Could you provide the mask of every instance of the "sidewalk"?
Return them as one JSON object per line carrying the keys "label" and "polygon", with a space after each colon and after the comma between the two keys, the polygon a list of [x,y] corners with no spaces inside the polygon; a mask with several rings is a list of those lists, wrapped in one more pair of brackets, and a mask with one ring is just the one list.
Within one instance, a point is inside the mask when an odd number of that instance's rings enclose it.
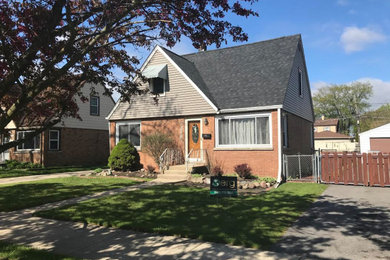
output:
{"label": "sidewalk", "polygon": [[91,169],[86,171],[67,172],[61,173],[46,174],[38,175],[34,175],[17,177],[5,178],[0,178],[0,185],[5,184],[10,184],[22,182],[26,182],[42,180],[47,179],[64,177],[79,176],[83,174],[91,173]]}
{"label": "sidewalk", "polygon": [[28,209],[6,213],[0,213],[0,239],[32,246],[36,248],[45,249],[66,255],[90,259],[288,259],[287,255],[277,253],[207,242],[191,239],[136,232],[79,223],[46,219],[31,216],[34,212],[80,202],[88,199],[101,197],[162,184],[158,182],[149,182],[141,184],[109,191],[102,192],[77,198],[51,203]]}

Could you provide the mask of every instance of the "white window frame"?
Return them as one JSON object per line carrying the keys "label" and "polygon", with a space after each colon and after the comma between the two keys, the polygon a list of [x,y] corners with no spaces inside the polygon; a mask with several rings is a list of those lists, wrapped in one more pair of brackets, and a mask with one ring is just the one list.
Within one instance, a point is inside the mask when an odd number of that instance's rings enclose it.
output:
{"label": "white window frame", "polygon": [[[90,115],[93,116],[100,116],[100,97],[95,95],[91,95],[90,98]],[[91,100],[92,102],[92,98],[97,98],[98,102],[97,103],[97,114],[92,114],[91,107],[93,106]]]}
{"label": "white window frame", "polygon": [[303,91],[303,72],[299,67],[298,70],[298,86],[299,84],[298,89],[299,87],[298,92],[298,93],[301,98],[303,98],[304,94]]}
{"label": "white window frame", "polygon": [[[119,126],[128,125],[137,125],[137,123],[140,127],[140,145],[138,146],[133,146],[138,150],[142,149],[141,148],[142,142],[141,134],[142,128],[141,121],[137,120],[138,121],[127,121],[117,122],[116,125],[116,129],[115,133],[116,143],[114,144],[118,144],[119,140]],[[131,141],[129,140],[128,140],[129,142]]]}
{"label": "white window frame", "polygon": [[[49,136],[48,140],[49,138],[48,142],[49,140],[48,147],[49,151],[59,151],[60,149],[60,131],[58,130],[49,130],[49,134],[48,138]],[[51,141],[57,141],[57,148],[55,149],[51,149],[50,145]],[[51,131],[52,132],[57,132],[57,137],[56,139],[52,139],[50,136]]]}
{"label": "white window frame", "polygon": [[[150,82],[148,82],[149,86],[149,90],[151,91],[151,95],[154,96],[165,96],[166,90],[166,88],[167,80],[163,78],[162,77],[163,81],[163,93],[159,94],[156,94],[152,93],[152,89],[150,87]],[[156,78],[149,78],[149,80],[153,80]]]}
{"label": "white window frame", "polygon": [[[40,139],[39,144],[39,148],[27,149],[24,148],[20,149],[17,145],[16,147],[16,151],[39,151],[41,146],[41,134],[38,134],[38,135],[33,137],[34,145],[35,148],[35,141],[37,136],[39,136]],[[23,133],[23,138],[24,138],[26,133],[30,132],[34,132],[30,130],[21,130],[16,132],[16,140],[20,140],[18,138],[19,133],[23,132],[24,134]],[[23,148],[24,147],[24,143],[22,143]]]}
{"label": "white window frame", "polygon": [[327,127],[323,127],[323,131],[331,131],[331,129],[328,125]]}
{"label": "white window frame", "polygon": [[[250,114],[230,115],[226,115],[215,117],[215,144],[216,148],[221,148],[254,149],[272,149],[273,147],[272,122],[272,114],[270,113],[258,113],[254,114]],[[252,118],[256,118],[258,117],[268,117],[269,119],[269,131],[270,143],[268,144],[233,144],[223,145],[219,144],[219,120],[224,119],[239,119]],[[255,128],[257,131],[257,124],[255,119]],[[229,128],[229,133],[230,131],[230,126]],[[257,137],[257,133],[255,136]]]}

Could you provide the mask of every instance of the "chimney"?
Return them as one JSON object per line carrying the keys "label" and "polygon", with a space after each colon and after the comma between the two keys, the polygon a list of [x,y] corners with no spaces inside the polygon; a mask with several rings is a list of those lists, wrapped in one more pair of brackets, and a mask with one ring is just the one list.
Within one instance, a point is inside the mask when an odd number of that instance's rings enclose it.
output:
{"label": "chimney", "polygon": [[325,120],[325,116],[323,114],[321,117],[321,120]]}

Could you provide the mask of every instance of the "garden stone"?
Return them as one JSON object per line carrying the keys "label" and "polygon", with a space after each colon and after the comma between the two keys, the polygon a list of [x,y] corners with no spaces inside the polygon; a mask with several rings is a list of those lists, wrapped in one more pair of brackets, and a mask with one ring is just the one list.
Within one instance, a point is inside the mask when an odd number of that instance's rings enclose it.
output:
{"label": "garden stone", "polygon": [[265,181],[261,181],[260,183],[260,187],[264,189],[267,188],[267,183]]}
{"label": "garden stone", "polygon": [[255,187],[254,183],[250,183],[249,185],[248,183],[248,188],[250,189],[254,189]]}
{"label": "garden stone", "polygon": [[254,182],[254,184],[255,188],[259,188],[260,187],[260,183],[258,182]]}
{"label": "garden stone", "polygon": [[270,183],[266,183],[267,188],[268,188],[272,185]]}
{"label": "garden stone", "polygon": [[244,184],[243,187],[243,189],[248,189],[249,187],[249,185],[248,184]]}

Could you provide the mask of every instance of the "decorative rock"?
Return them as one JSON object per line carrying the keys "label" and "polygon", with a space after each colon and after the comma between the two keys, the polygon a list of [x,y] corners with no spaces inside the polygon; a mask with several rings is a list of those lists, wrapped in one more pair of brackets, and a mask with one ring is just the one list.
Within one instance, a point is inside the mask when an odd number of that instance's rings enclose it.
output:
{"label": "decorative rock", "polygon": [[255,188],[259,188],[260,187],[260,183],[259,182],[255,182],[253,183],[255,187]]}
{"label": "decorative rock", "polygon": [[205,178],[205,182],[206,184],[210,184],[210,178]]}
{"label": "decorative rock", "polygon": [[107,175],[110,175],[108,176],[112,175],[112,170],[110,169],[107,170]]}
{"label": "decorative rock", "polygon": [[243,186],[241,185],[238,186],[239,189],[243,189]]}
{"label": "decorative rock", "polygon": [[266,183],[267,188],[268,188],[272,185],[270,183]]}
{"label": "decorative rock", "polygon": [[139,171],[144,172],[145,172],[145,169],[143,168]]}
{"label": "decorative rock", "polygon": [[248,184],[244,184],[243,187],[243,189],[248,189],[249,187],[249,185]]}
{"label": "decorative rock", "polygon": [[250,189],[254,189],[255,187],[254,183],[250,183],[249,185],[248,183],[248,188]]}
{"label": "decorative rock", "polygon": [[260,183],[260,187],[264,189],[267,188],[267,185],[265,181],[261,181]]}

